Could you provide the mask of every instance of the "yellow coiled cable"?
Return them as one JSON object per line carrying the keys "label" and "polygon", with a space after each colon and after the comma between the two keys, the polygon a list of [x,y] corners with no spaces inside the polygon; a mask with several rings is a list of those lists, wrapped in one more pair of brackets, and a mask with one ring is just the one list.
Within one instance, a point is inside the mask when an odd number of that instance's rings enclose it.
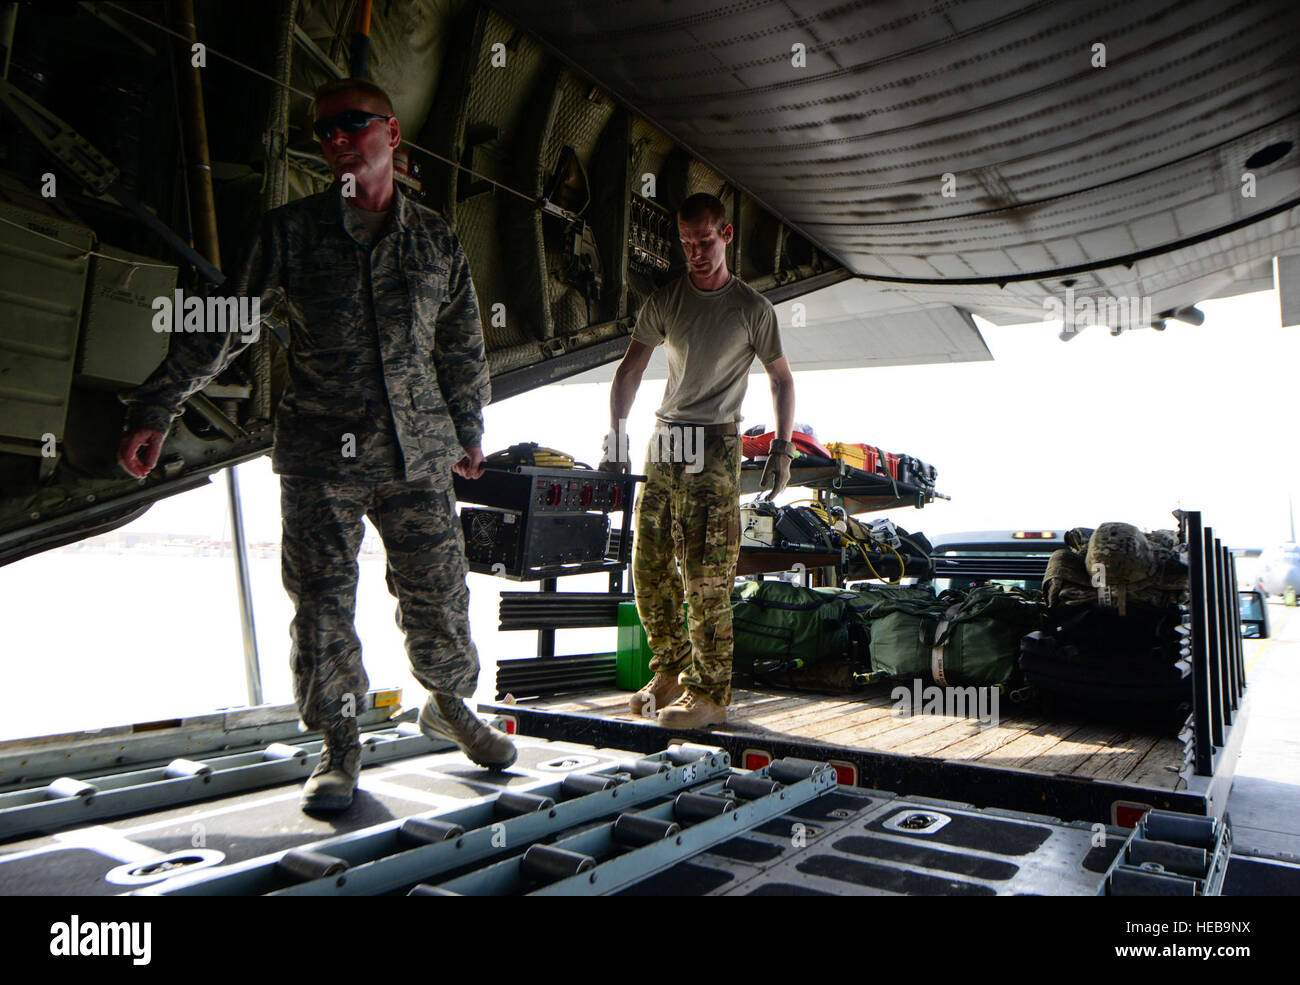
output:
{"label": "yellow coiled cable", "polygon": [[[905,569],[905,562],[900,553],[891,545],[883,541],[870,540],[870,545],[877,549],[886,549],[895,555],[900,565],[900,573],[895,579],[887,579],[878,573],[861,542],[846,531],[841,532],[841,537],[850,541],[859,551],[866,565],[874,578],[891,585],[900,583]],[[794,500],[790,505],[808,504],[812,512],[825,523],[828,528],[833,528],[833,522],[823,504],[813,499]]]}

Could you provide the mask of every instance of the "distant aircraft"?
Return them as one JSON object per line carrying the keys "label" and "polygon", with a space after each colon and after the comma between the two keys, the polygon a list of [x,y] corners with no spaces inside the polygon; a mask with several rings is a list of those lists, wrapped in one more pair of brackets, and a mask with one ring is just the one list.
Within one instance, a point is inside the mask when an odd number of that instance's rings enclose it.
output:
{"label": "distant aircraft", "polygon": [[1259,583],[1263,590],[1271,595],[1283,595],[1289,585],[1300,593],[1300,544],[1296,543],[1294,520],[1294,512],[1292,506],[1290,540],[1263,552],[1260,557],[1260,568]]}

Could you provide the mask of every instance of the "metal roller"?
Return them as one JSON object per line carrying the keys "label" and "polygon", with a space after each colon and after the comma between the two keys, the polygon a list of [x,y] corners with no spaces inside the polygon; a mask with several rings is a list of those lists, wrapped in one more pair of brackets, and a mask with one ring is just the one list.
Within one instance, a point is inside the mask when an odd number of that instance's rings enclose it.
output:
{"label": "metal roller", "polygon": [[567,775],[561,783],[562,792],[568,797],[576,797],[603,791],[618,785],[618,781],[612,777],[588,773]]}
{"label": "metal roller", "polygon": [[784,786],[779,782],[753,775],[737,774],[732,774],[722,783],[725,789],[747,800],[753,800],[776,793]]}
{"label": "metal roller", "polygon": [[1203,849],[1155,841],[1136,839],[1131,843],[1128,854],[1129,864],[1142,865],[1148,863],[1157,863],[1167,872],[1190,876],[1198,879],[1206,877],[1209,862],[1207,852]]}
{"label": "metal roller", "polygon": [[643,759],[633,762],[620,763],[615,771],[628,773],[636,779],[670,771],[671,767],[669,763],[656,760]]}
{"label": "metal roller", "polygon": [[494,808],[497,816],[512,817],[549,810],[555,806],[554,800],[550,798],[528,793],[508,791],[499,795],[494,803]]}
{"label": "metal roller", "polygon": [[1113,870],[1109,882],[1111,896],[1170,896],[1183,897],[1196,895],[1196,881],[1184,877],[1144,870],[1122,867]]}
{"label": "metal roller", "polygon": [[185,759],[175,759],[165,767],[164,774],[166,778],[179,778],[199,776],[206,777],[211,775],[212,769],[210,765]]}
{"label": "metal roller", "polygon": [[593,857],[547,845],[535,844],[526,851],[521,860],[521,869],[529,877],[546,882],[555,881],[585,872],[595,867],[596,861]]}
{"label": "metal roller", "polygon": [[308,881],[337,875],[347,870],[349,864],[343,859],[307,850],[295,849],[286,853],[277,863],[280,869],[302,881]]}
{"label": "metal roller", "polygon": [[97,792],[97,788],[93,785],[84,781],[66,777],[60,777],[46,786],[46,798],[51,799],[80,798],[90,799]]}
{"label": "metal roller", "polygon": [[398,735],[404,737],[411,737],[423,734],[417,723],[413,722],[402,722],[397,725],[395,730]]}
{"label": "metal roller", "polygon": [[464,828],[460,825],[431,818],[410,817],[404,821],[398,831],[399,839],[420,844],[430,844],[457,838],[464,834]]}
{"label": "metal roller", "polygon": [[683,765],[703,759],[710,758],[718,755],[720,751],[717,747],[710,747],[697,744],[683,743],[678,745],[670,746],[666,751],[667,758],[676,766]]}
{"label": "metal roller", "polygon": [[808,779],[820,770],[830,768],[828,763],[795,758],[782,758],[772,762],[768,768],[768,775],[773,779],[785,784],[790,784]]}
{"label": "metal roller", "polygon": [[1192,817],[1153,810],[1145,814],[1143,837],[1152,841],[1169,842],[1180,845],[1208,849],[1213,848],[1216,842],[1216,824],[1213,818]]}
{"label": "metal roller", "polygon": [[269,745],[263,750],[263,759],[267,761],[283,761],[304,759],[307,755],[307,750],[300,746],[276,742]]}
{"label": "metal roller", "polygon": [[437,886],[426,884],[417,884],[408,892],[407,896],[460,896],[461,894],[450,891]]}
{"label": "metal roller", "polygon": [[690,823],[707,820],[734,810],[737,802],[732,798],[687,792],[680,793],[674,803],[675,816],[678,821]]}
{"label": "metal roller", "polygon": [[681,830],[680,825],[672,821],[641,814],[620,814],[614,823],[611,832],[612,839],[619,844],[630,847],[639,847],[676,836]]}

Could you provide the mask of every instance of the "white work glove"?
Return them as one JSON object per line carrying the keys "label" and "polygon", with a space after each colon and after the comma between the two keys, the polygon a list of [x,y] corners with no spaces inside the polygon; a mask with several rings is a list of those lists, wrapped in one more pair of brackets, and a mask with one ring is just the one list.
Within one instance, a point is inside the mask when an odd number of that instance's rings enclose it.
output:
{"label": "white work glove", "polygon": [[792,441],[774,438],[771,442],[768,457],[760,481],[760,492],[772,486],[771,490],[762,498],[768,502],[784,491],[789,481],[791,463],[796,454]]}
{"label": "white work glove", "polygon": [[602,443],[602,457],[597,470],[608,472],[630,473],[630,440],[625,431],[612,429],[606,433]]}

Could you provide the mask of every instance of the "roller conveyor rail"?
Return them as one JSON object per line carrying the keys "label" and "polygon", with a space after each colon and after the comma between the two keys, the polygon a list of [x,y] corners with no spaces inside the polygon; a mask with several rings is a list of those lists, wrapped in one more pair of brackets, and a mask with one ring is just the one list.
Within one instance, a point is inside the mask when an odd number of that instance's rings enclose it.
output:
{"label": "roller conveyor rail", "polygon": [[1152,810],[1144,815],[1124,851],[1117,856],[1108,873],[1103,894],[1116,896],[1220,896],[1231,855],[1232,837],[1230,826],[1214,818]]}
{"label": "roller conveyor rail", "polygon": [[[159,766],[104,772],[78,777],[61,776],[36,785],[0,793],[0,839],[8,840],[34,832],[120,817],[144,811],[166,809],[193,802],[306,779],[318,763],[323,742],[319,739],[306,739],[299,733],[299,742],[276,742],[193,758],[176,757]],[[393,721],[382,727],[361,730],[361,766],[454,748],[450,741],[434,741],[424,736],[413,721]],[[414,718],[414,710],[402,717]]]}
{"label": "roller conveyor rail", "polygon": [[443,894],[468,895],[605,895],[624,889],[803,804],[836,786],[836,775],[829,764],[798,760],[779,760],[750,776],[762,781],[773,780],[776,784],[761,790],[743,790],[729,784],[735,774],[700,785],[670,801],[633,813],[623,813],[611,822],[565,837],[550,845],[534,845],[520,858],[507,859],[435,887]]}
{"label": "roller conveyor rail", "polygon": [[660,753],[588,773],[573,773],[559,781],[522,792],[506,791],[489,800],[434,816],[415,816],[281,854],[177,878],[140,892],[151,895],[372,895],[429,885],[441,876],[469,865],[487,863],[527,848],[570,829],[662,799],[675,797],[692,788],[730,773],[730,756],[715,747],[680,745]]}
{"label": "roller conveyor rail", "polygon": [[[113,768],[164,766],[176,757],[198,758],[235,749],[250,749],[279,741],[294,742],[304,738],[297,707],[293,703],[233,709],[210,714],[69,733],[0,741],[0,792],[36,785],[63,777],[103,775]],[[357,723],[362,729],[390,722],[401,701],[401,689],[373,689],[357,701]]]}

